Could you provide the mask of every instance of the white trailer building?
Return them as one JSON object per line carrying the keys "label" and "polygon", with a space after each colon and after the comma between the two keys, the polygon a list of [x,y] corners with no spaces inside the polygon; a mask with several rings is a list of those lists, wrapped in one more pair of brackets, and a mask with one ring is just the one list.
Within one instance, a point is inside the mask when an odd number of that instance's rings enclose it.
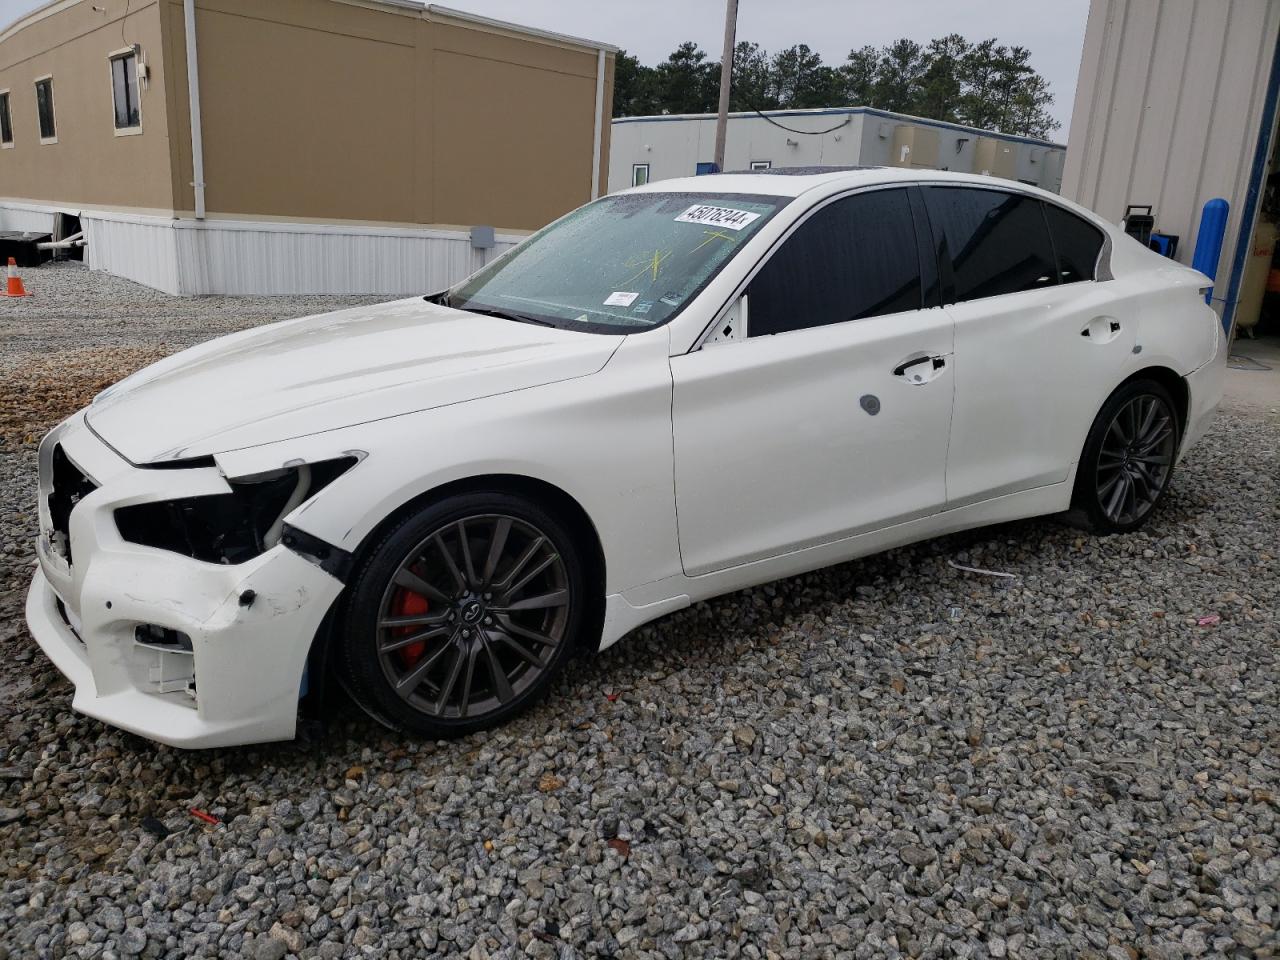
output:
{"label": "white trailer building", "polygon": [[[739,113],[729,114],[725,170],[818,165],[871,165],[926,168],[986,174],[1016,180],[1058,192],[1061,182],[1066,146],[1043,140],[1000,133],[865,107],[832,108]],[[705,172],[714,152],[715,114],[690,114],[615,118],[612,123],[608,187],[612,191],[642,183]]]}

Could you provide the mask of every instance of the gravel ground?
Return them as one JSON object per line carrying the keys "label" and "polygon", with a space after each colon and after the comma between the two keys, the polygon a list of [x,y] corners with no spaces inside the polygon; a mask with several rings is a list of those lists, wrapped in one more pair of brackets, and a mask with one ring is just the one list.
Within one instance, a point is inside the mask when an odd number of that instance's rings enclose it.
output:
{"label": "gravel ground", "polygon": [[[34,449],[17,428],[0,458],[0,944],[6,957],[667,957],[1273,957],[1280,953],[1280,418],[1228,415],[1182,466],[1162,511],[1139,535],[1097,539],[1051,521],[1022,522],[934,541],[702,604],[645,628],[596,659],[574,664],[547,703],[506,728],[451,744],[396,739],[343,705],[322,742],[186,753],[150,744],[69,712],[70,687],[34,648],[19,615],[33,535]],[[86,381],[125,373],[130,362],[230,329],[325,306],[320,300],[175,300],[74,268],[30,272],[41,300],[0,308],[5,384],[22,383],[34,364],[74,354]],[[957,571],[948,560],[1017,574],[1010,581]],[[56,414],[56,388],[34,415]],[[211,825],[188,814],[193,806],[219,819]]]}

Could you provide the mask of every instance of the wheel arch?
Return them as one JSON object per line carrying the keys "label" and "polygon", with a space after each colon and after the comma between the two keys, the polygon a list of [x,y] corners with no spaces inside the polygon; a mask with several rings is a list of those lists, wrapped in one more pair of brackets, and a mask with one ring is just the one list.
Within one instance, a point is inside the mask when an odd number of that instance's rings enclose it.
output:
{"label": "wheel arch", "polygon": [[1189,414],[1190,394],[1186,379],[1170,367],[1161,365],[1151,365],[1143,368],[1126,377],[1108,394],[1108,398],[1128,383],[1143,379],[1151,379],[1163,386],[1169,393],[1175,404],[1175,412],[1178,418],[1179,437],[1185,435]]}
{"label": "wheel arch", "polygon": [[[1093,514],[1095,507],[1086,502],[1088,496],[1086,484],[1090,482],[1088,461],[1095,430],[1102,421],[1101,417],[1118,393],[1131,384],[1147,381],[1156,383],[1169,395],[1174,407],[1173,414],[1176,420],[1176,442],[1174,448],[1173,464],[1177,462],[1177,452],[1186,429],[1189,414],[1190,392],[1186,379],[1169,366],[1157,363],[1142,367],[1122,379],[1103,399],[1081,443],[1071,500],[1071,508],[1067,515],[1075,523],[1097,532],[1117,532],[1109,528],[1097,526],[1100,522]],[[1154,502],[1143,516],[1134,521],[1134,525],[1123,529],[1135,529],[1143,523],[1154,507]],[[1169,480],[1167,476],[1159,496],[1166,490]],[[1173,470],[1172,462],[1169,471]]]}
{"label": "wheel arch", "polygon": [[1185,378],[1169,367],[1161,364],[1154,364],[1142,368],[1128,375],[1116,384],[1102,399],[1089,422],[1085,425],[1083,435],[1079,437],[1077,448],[1077,459],[1082,455],[1094,419],[1114,394],[1129,383],[1144,379],[1151,379],[1162,385],[1167,390],[1174,401],[1180,437],[1185,434],[1189,414],[1190,392]]}
{"label": "wheel arch", "polygon": [[396,507],[371,528],[352,553],[353,567],[358,565],[389,529],[410,515],[429,505],[457,495],[480,492],[505,493],[531,501],[552,514],[568,526],[577,546],[584,551],[589,582],[587,618],[576,652],[589,653],[596,649],[587,641],[599,635],[605,618],[606,562],[602,539],[595,524],[579,501],[563,489],[547,481],[526,475],[507,473],[487,473],[452,479],[421,492]]}

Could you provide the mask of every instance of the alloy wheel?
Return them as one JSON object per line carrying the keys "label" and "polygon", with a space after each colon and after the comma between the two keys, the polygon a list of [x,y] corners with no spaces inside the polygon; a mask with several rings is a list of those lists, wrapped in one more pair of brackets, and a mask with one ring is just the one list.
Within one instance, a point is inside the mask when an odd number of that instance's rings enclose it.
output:
{"label": "alloy wheel", "polygon": [[1173,412],[1163,398],[1150,394],[1141,394],[1132,398],[1117,411],[1104,436],[1099,453],[1096,474],[1096,490],[1097,502],[1108,519],[1117,524],[1128,525],[1137,522],[1151,510],[1166,486],[1172,469],[1177,431]]}
{"label": "alloy wheel", "polygon": [[376,633],[377,653],[383,673],[397,695],[412,708],[435,719],[479,718],[513,701],[543,674],[566,639],[572,600],[566,565],[549,537],[531,523],[509,515],[487,514],[458,519],[433,531],[403,559],[382,595]]}

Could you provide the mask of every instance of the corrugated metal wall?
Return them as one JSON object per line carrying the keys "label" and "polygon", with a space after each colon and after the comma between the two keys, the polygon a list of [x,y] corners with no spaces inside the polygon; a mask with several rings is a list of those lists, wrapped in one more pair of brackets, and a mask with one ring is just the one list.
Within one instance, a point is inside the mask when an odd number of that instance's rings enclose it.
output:
{"label": "corrugated metal wall", "polygon": [[183,294],[172,220],[142,216],[98,215],[84,211],[80,220],[89,244],[85,249],[85,260],[91,269],[105,271],[175,295]]}
{"label": "corrugated metal wall", "polygon": [[341,227],[218,221],[179,221],[175,223],[177,257],[183,293],[254,294],[372,294],[407,295],[437,291],[465,277],[520,241],[520,236],[498,235],[493,250],[474,250],[468,233],[434,230]]}
{"label": "corrugated metal wall", "polygon": [[341,294],[408,295],[437,291],[469,275],[524,239],[520,234],[497,234],[494,249],[473,249],[469,233],[453,230],[214,220],[201,222],[146,215],[0,202],[0,229],[50,232],[58,209],[79,216],[87,237],[86,261],[91,269],[106,271],[174,295],[228,294],[235,295]]}
{"label": "corrugated metal wall", "polygon": [[464,278],[520,241],[519,235],[498,235],[493,250],[476,250],[471,246],[469,234],[453,231],[229,221],[198,222],[154,217],[84,212],[80,216],[88,238],[87,261],[92,269],[104,270],[175,295],[384,294],[394,296],[433,292]]}
{"label": "corrugated metal wall", "polygon": [[52,232],[54,224],[54,213],[46,208],[20,203],[0,203],[0,230],[37,232],[41,233]]}
{"label": "corrugated metal wall", "polygon": [[1152,204],[1159,230],[1181,236],[1178,259],[1189,264],[1204,202],[1219,196],[1228,200],[1232,208],[1214,296],[1224,296],[1243,220],[1280,21],[1280,4],[1272,0],[1093,0],[1090,8],[1062,187],[1063,194],[1118,223],[1128,203]]}

